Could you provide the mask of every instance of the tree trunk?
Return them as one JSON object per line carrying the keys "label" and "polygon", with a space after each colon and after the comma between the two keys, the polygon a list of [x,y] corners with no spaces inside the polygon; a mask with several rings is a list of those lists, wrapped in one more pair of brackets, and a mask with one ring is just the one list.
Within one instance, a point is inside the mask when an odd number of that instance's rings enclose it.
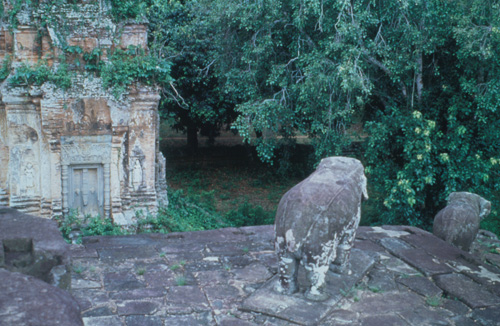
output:
{"label": "tree trunk", "polygon": [[422,92],[424,87],[423,80],[423,54],[420,50],[420,52],[417,58],[417,64],[418,70],[416,78],[417,94],[417,102],[420,106],[422,103]]}
{"label": "tree trunk", "polygon": [[190,150],[197,150],[198,148],[198,128],[197,128],[194,126],[188,126],[187,131],[187,144]]}

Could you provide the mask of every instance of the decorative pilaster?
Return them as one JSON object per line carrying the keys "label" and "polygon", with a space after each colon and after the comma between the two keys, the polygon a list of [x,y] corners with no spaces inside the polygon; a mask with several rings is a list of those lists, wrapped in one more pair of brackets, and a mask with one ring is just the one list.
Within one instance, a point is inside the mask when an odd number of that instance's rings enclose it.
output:
{"label": "decorative pilaster", "polygon": [[111,198],[110,193],[110,165],[109,163],[105,163],[103,167],[104,188],[104,213],[106,218],[109,218],[110,216],[111,201],[110,198]]}
{"label": "decorative pilaster", "polygon": [[62,190],[62,206],[63,216],[67,216],[69,212],[69,200],[68,195],[69,197],[68,176],[68,165],[64,164],[61,167]]}

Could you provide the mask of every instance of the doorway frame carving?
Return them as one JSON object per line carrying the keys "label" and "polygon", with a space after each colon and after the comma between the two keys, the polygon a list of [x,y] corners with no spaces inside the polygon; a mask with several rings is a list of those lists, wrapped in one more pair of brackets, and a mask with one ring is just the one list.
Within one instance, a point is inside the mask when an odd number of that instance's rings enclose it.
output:
{"label": "doorway frame carving", "polygon": [[110,218],[111,206],[110,183],[111,150],[112,140],[112,135],[100,135],[96,136],[61,136],[61,172],[62,194],[62,206],[63,216],[69,215],[69,174],[70,166],[79,165],[101,165],[103,172],[104,208],[104,218]]}

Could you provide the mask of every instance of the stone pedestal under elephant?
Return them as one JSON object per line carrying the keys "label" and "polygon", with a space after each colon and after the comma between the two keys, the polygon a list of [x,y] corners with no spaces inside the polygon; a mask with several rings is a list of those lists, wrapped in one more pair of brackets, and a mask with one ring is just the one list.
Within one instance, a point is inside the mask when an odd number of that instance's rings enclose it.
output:
{"label": "stone pedestal under elephant", "polygon": [[350,252],[360,220],[361,212],[361,202],[363,198],[368,199],[363,165],[356,159],[344,157],[330,157],[322,160],[316,170],[307,178],[295,186],[282,197],[278,207],[275,223],[275,246],[279,261],[279,279],[278,292],[293,294],[299,290],[297,278],[299,263],[304,266],[310,285],[305,294],[308,299],[318,301],[326,300],[327,296],[324,291],[326,276],[331,264],[335,272],[344,273],[349,271],[348,261]]}

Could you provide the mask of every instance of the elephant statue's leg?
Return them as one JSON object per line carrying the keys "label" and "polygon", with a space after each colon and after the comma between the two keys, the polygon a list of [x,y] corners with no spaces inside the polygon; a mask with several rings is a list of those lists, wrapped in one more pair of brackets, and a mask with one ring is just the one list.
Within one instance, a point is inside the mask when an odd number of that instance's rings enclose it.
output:
{"label": "elephant statue's leg", "polygon": [[328,264],[324,266],[315,265],[312,269],[310,265],[306,267],[306,275],[312,286],[306,291],[305,296],[308,299],[314,301],[323,301],[329,298],[329,297],[324,291],[326,283],[326,275],[328,271]]}
{"label": "elephant statue's leg", "polygon": [[333,263],[331,264],[330,269],[335,273],[342,274],[346,274],[350,275],[351,273],[349,260],[350,252],[352,245],[347,243],[343,243],[338,245],[337,252],[337,257]]}
{"label": "elephant statue's leg", "polygon": [[288,253],[279,256],[279,280],[278,291],[282,293],[293,294],[299,290],[298,284],[298,280],[299,260],[290,253]]}
{"label": "elephant statue's leg", "polygon": [[359,223],[360,213],[358,211],[358,218],[354,219],[344,230],[345,230],[341,238],[337,247],[337,255],[330,268],[334,273],[351,275],[350,264],[350,251],[354,244],[356,232]]}
{"label": "elephant statue's leg", "polygon": [[[326,282],[326,278],[330,265],[336,258],[336,249],[338,242],[334,239],[322,244],[319,255],[309,254],[305,254],[301,262],[306,270],[306,275],[311,285],[305,294],[306,298],[313,301],[323,301],[329,298],[328,294],[325,293]],[[305,250],[306,253],[310,250]]]}

